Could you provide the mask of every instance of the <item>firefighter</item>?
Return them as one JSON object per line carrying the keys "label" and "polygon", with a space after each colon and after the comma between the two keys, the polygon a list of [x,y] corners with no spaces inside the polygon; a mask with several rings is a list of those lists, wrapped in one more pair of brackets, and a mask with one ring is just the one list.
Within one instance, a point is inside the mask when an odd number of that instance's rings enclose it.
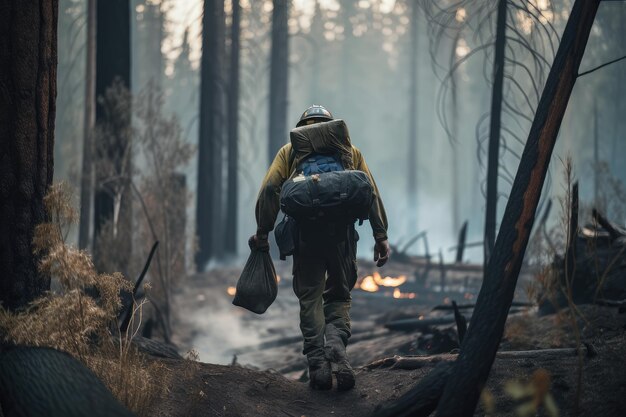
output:
{"label": "firefighter", "polygon": [[[337,390],[349,390],[355,385],[355,375],[346,355],[346,348],[350,334],[350,321],[351,291],[357,281],[356,256],[356,244],[358,236],[353,224],[327,224],[314,222],[298,224],[299,235],[293,262],[293,287],[300,304],[300,326],[304,341],[303,354],[307,357],[311,388],[324,390],[332,388],[331,362],[336,364]],[[282,184],[296,171],[291,144],[287,144],[279,150],[263,181],[256,205],[257,232],[249,240],[251,247],[268,248],[268,233],[273,230],[280,207],[279,197]],[[373,178],[360,151],[352,145],[352,157],[355,169],[365,172],[373,185],[375,198],[369,213],[369,219],[375,240],[374,260],[379,268],[389,259],[390,249],[387,238],[387,218],[381,198]],[[305,110],[296,127],[333,120],[332,114],[322,106],[314,105]]]}

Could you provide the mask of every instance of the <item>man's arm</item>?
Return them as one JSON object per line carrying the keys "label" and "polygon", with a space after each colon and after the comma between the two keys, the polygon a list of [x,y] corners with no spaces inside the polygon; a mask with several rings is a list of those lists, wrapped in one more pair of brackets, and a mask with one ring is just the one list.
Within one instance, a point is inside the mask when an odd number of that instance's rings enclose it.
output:
{"label": "man's arm", "polygon": [[381,267],[388,261],[390,254],[390,247],[388,243],[388,238],[387,233],[388,223],[386,214],[380,193],[373,177],[361,153],[357,148],[353,147],[354,151],[354,155],[355,169],[365,172],[368,176],[374,188],[375,198],[369,213],[369,219],[370,223],[376,243],[374,249],[374,260],[377,266]]}
{"label": "man's arm", "polygon": [[268,233],[273,230],[276,219],[280,210],[280,200],[279,198],[282,185],[289,178],[289,156],[291,149],[291,145],[285,145],[279,151],[267,172],[263,181],[258,195],[255,209],[255,213],[257,224],[257,236],[267,236]]}
{"label": "man's arm", "polygon": [[356,148],[354,148],[355,152],[354,157],[355,169],[365,172],[368,176],[374,188],[375,199],[370,209],[369,215],[369,219],[372,229],[374,238],[378,242],[383,240],[387,240],[387,236],[388,222],[384,206],[378,188],[361,152]]}

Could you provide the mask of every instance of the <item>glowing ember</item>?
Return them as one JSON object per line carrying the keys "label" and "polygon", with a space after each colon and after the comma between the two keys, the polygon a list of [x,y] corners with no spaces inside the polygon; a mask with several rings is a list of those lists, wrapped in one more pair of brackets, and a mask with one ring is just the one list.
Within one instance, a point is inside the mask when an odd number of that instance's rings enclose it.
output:
{"label": "glowing ember", "polygon": [[227,289],[227,291],[228,295],[233,296],[236,294],[236,288],[232,286],[229,286]]}
{"label": "glowing ember", "polygon": [[398,277],[391,277],[387,276],[383,279],[378,272],[374,272],[373,277],[375,283],[380,286],[391,287],[398,287],[406,282],[406,276],[402,275]]}
{"label": "glowing ember", "polygon": [[409,292],[411,293],[405,293],[401,292],[399,288],[395,288],[393,292],[393,297],[397,299],[402,299],[400,298],[407,299],[412,299],[416,298],[417,294],[415,293]]}
{"label": "glowing ember", "polygon": [[361,282],[359,286],[360,289],[366,291],[370,292],[374,292],[378,291],[379,287],[375,282],[374,278],[371,276],[366,276]]}

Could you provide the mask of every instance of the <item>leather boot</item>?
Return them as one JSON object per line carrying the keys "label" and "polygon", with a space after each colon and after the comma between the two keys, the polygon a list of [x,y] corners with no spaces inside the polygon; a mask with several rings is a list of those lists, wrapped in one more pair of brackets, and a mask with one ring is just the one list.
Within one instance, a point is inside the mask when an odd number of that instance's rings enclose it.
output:
{"label": "leather boot", "polygon": [[339,331],[333,324],[327,324],[325,329],[326,343],[326,352],[329,360],[337,365],[337,370],[335,374],[337,381],[337,389],[340,391],[348,390],[353,388],[355,384],[355,373],[348,360],[346,352],[346,344]]}
{"label": "leather boot", "polygon": [[332,372],[331,365],[325,354],[324,349],[319,348],[307,354],[307,358],[309,369],[309,383],[312,388],[318,390],[330,390],[332,387]]}

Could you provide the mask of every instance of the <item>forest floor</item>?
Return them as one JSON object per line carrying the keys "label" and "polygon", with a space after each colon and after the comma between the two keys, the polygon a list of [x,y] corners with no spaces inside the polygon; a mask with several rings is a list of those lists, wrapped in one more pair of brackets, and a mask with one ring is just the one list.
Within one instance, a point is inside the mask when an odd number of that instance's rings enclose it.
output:
{"label": "forest floor", "polygon": [[[400,300],[381,303],[376,299],[360,299],[358,292],[354,295],[353,314],[356,335],[366,335],[365,326],[375,329],[350,346],[349,353],[357,370],[357,385],[352,391],[311,391],[303,373],[304,363],[297,337],[297,306],[286,280],[279,290],[279,298],[264,316],[256,316],[230,306],[226,287],[235,283],[238,276],[237,270],[223,270],[195,277],[185,291],[177,296],[181,309],[178,320],[181,337],[177,342],[183,350],[196,345],[202,361],[225,363],[221,365],[186,360],[158,359],[172,375],[166,394],[155,405],[152,416],[367,416],[380,404],[398,398],[415,384],[440,361],[455,359],[455,354],[425,354],[423,342],[430,332],[402,332],[385,330],[381,324],[393,317],[420,314],[432,317],[432,306],[442,301],[442,297],[416,303]],[[579,357],[573,354],[528,356],[519,358],[496,358],[486,388],[492,400],[479,405],[475,415],[485,415],[485,406],[492,409],[492,416],[514,416],[519,403],[512,400],[505,388],[513,381],[528,381],[536,370],[545,369],[551,377],[551,391],[562,416],[626,416],[626,314],[619,314],[617,308],[583,305],[576,323],[583,342],[593,347],[596,355],[584,356],[579,367]],[[574,328],[566,313],[538,317],[535,307],[510,316],[500,350],[514,351],[576,347]],[[395,355],[420,355],[420,368],[407,370],[388,367],[371,367],[370,362]],[[579,412],[575,412],[579,369],[582,373]],[[439,326],[441,333],[451,332],[451,326]],[[234,364],[229,365],[235,352],[238,356]],[[543,409],[538,415],[547,415]]]}

